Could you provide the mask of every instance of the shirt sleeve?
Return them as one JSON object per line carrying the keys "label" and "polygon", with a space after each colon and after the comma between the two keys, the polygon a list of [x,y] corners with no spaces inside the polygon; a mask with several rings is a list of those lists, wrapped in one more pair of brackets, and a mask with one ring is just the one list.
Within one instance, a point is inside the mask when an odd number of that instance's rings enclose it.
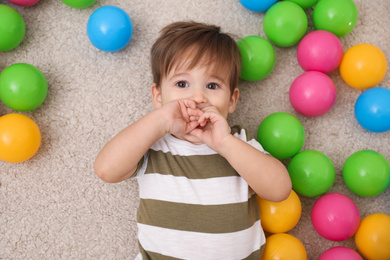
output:
{"label": "shirt sleeve", "polygon": [[270,154],[266,151],[265,151],[261,145],[256,139],[248,130],[241,126],[237,125],[231,128],[231,132],[233,135],[249,144],[253,147],[266,154]]}

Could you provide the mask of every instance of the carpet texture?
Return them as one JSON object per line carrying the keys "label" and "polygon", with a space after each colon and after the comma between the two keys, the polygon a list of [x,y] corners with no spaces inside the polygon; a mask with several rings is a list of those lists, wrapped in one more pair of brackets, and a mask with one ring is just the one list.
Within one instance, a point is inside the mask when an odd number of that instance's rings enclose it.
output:
{"label": "carpet texture", "polygon": [[[236,0],[189,1],[173,0],[134,0],[130,1],[102,0],[85,9],[75,9],[67,6],[60,1],[42,0],[33,7],[21,7],[13,5],[7,1],[0,0],[0,4],[12,6],[22,15],[26,25],[26,34],[22,43],[13,50],[0,53],[0,71],[10,65],[23,62],[34,65],[44,73],[49,85],[48,95],[43,105],[33,111],[21,113],[32,118],[39,126],[42,136],[41,147],[34,157],[22,163],[13,164],[0,161],[0,259],[133,259],[138,251],[136,235],[136,215],[138,203],[138,189],[136,181],[128,180],[118,184],[107,184],[98,179],[93,170],[93,164],[96,156],[104,144],[118,132],[153,109],[150,94],[152,81],[149,59],[149,51],[161,28],[169,23],[180,20],[192,20],[219,25],[225,31],[235,35],[237,39],[250,35],[265,36],[262,25],[264,13],[255,13],[246,9]],[[357,196],[347,189],[342,178],[342,169],[344,162],[352,153],[364,149],[376,150],[390,160],[390,132],[375,133],[364,130],[354,117],[354,103],[362,91],[349,87],[342,79],[338,70],[329,75],[336,85],[338,95],[334,107],[325,115],[315,118],[309,118],[296,113],[289,102],[289,88],[293,80],[303,72],[297,62],[296,53],[297,46],[287,48],[275,47],[276,63],[274,70],[266,79],[256,82],[240,82],[241,95],[236,112],[229,119],[229,123],[245,125],[254,135],[261,121],[271,113],[282,111],[295,115],[302,123],[307,133],[303,150],[313,149],[325,153],[332,161],[336,170],[336,180],[330,192],[339,192],[352,198],[359,208],[362,219],[372,213],[390,213],[390,189],[378,196],[367,198]],[[122,8],[130,15],[134,26],[134,33],[128,46],[119,51],[111,53],[100,51],[91,44],[86,33],[86,24],[93,11],[104,5],[114,5]],[[390,0],[355,0],[360,15],[353,31],[340,39],[345,51],[352,46],[361,43],[370,43],[380,48],[390,60],[390,33],[389,20]],[[357,249],[353,238],[340,242],[328,241],[317,234],[310,221],[310,211],[316,199],[300,196],[302,204],[302,214],[299,224],[288,232],[300,239],[306,249],[309,259],[316,259],[328,248],[339,245]],[[15,112],[0,103],[0,116]],[[388,72],[380,86],[390,89],[390,76]],[[309,21],[309,31],[313,31],[312,8],[307,13]],[[283,160],[287,166],[290,160]]]}

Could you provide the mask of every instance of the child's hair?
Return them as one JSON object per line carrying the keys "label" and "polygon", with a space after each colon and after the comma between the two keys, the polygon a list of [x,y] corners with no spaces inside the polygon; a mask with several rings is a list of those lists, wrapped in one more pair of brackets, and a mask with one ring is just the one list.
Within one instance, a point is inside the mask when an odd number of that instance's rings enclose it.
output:
{"label": "child's hair", "polygon": [[184,67],[188,69],[191,69],[198,65],[212,66],[217,74],[229,79],[231,93],[237,87],[241,70],[241,55],[236,43],[230,35],[221,32],[220,27],[194,22],[175,22],[163,28],[159,37],[154,44],[151,50],[151,63],[154,83],[159,87],[163,77],[168,75],[171,70]]}

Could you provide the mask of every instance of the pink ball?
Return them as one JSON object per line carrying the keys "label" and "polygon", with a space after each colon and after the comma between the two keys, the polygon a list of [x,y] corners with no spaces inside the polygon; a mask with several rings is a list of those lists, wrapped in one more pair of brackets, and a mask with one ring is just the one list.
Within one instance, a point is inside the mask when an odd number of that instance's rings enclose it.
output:
{"label": "pink ball", "polygon": [[330,32],[321,30],[317,30],[309,33],[301,40],[298,46],[297,51],[297,58],[298,62],[302,68],[306,71],[318,71],[327,74],[331,72],[337,68],[340,64],[343,56],[343,48],[341,42],[337,36]]}
{"label": "pink ball", "polygon": [[317,233],[326,239],[333,241],[343,241],[353,236],[356,232],[360,223],[360,215],[359,210],[353,200],[343,194],[335,193],[329,193],[320,197],[313,206],[311,213],[311,221]]}
{"label": "pink ball", "polygon": [[19,6],[30,6],[34,5],[40,1],[41,0],[7,0],[11,3]]}
{"label": "pink ball", "polygon": [[303,115],[310,117],[315,117],[320,116],[324,114],[331,109],[336,99],[337,93],[336,88],[332,80],[325,74],[320,72],[314,71],[310,71],[302,74],[295,79],[292,84],[289,91],[289,95],[290,101],[292,105],[295,110]]}
{"label": "pink ball", "polygon": [[322,254],[321,255],[318,260],[332,260],[336,259],[349,260],[363,260],[363,258],[355,251],[349,248],[341,246],[336,246],[338,247],[334,247],[327,250]]}

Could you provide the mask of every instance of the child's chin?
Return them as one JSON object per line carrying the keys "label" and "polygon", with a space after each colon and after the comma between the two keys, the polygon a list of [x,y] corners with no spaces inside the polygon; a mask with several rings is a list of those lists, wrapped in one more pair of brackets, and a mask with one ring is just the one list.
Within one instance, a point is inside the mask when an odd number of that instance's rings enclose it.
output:
{"label": "child's chin", "polygon": [[187,135],[183,137],[183,139],[193,144],[204,144],[202,140],[201,140],[197,137],[193,135]]}

